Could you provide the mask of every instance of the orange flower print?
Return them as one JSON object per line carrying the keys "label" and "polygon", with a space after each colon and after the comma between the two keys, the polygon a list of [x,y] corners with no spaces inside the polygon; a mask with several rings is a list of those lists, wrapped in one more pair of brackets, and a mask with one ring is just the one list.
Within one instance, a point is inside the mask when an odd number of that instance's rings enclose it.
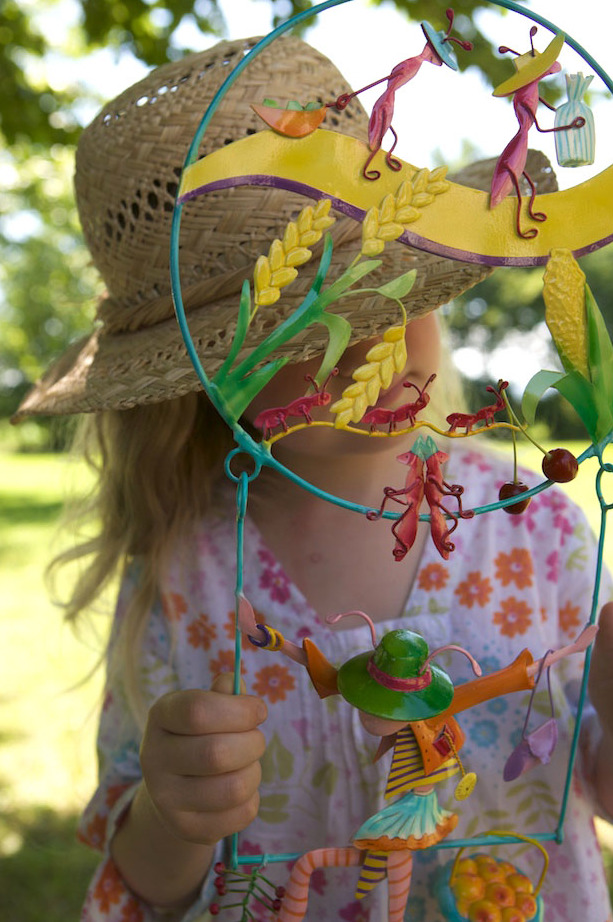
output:
{"label": "orange flower print", "polygon": [[126,790],[130,787],[130,783],[120,783],[122,784],[111,785],[107,790],[105,800],[108,807],[112,808]]}
{"label": "orange flower print", "polygon": [[561,628],[566,632],[571,632],[576,628],[580,627],[582,622],[580,616],[580,607],[572,605],[570,602],[566,602],[559,610],[559,619]]}
{"label": "orange flower print", "polygon": [[293,690],[295,686],[295,680],[287,667],[276,664],[262,668],[257,672],[253,686],[254,692],[259,696],[268,698],[271,703],[285,700],[286,696],[286,692]]}
{"label": "orange flower print", "polygon": [[431,563],[422,568],[419,574],[418,581],[419,587],[427,591],[442,589],[447,583],[449,578],[449,574],[446,568],[442,565],[438,563]]}
{"label": "orange flower print", "polygon": [[489,578],[481,576],[480,571],[473,571],[467,574],[467,579],[459,584],[454,592],[458,597],[461,604],[466,607],[471,608],[475,605],[482,607],[488,603],[492,592],[492,587]]}
{"label": "orange flower print", "polygon": [[107,817],[101,814],[95,814],[85,828],[77,832],[77,836],[78,840],[91,848],[101,851],[103,850],[106,838],[107,822]]}
{"label": "orange flower print", "polygon": [[144,922],[144,915],[142,907],[135,897],[130,896],[126,903],[123,905],[121,915],[121,922]]}
{"label": "orange flower print", "polygon": [[513,637],[517,634],[524,634],[528,629],[532,621],[532,611],[525,602],[514,597],[511,597],[501,602],[500,610],[496,611],[493,617],[494,623],[500,625],[500,633],[505,636]]}
{"label": "orange flower print", "polygon": [[206,650],[210,648],[212,640],[217,636],[217,628],[211,621],[208,615],[202,613],[197,619],[190,623],[187,629],[187,633],[189,644],[195,648],[201,647]]}
{"label": "orange flower print", "polygon": [[183,595],[176,593],[168,593],[162,595],[162,604],[164,612],[169,621],[176,621],[180,620],[181,616],[187,612],[188,608],[187,603]]}
{"label": "orange flower print", "polygon": [[[211,675],[216,676],[222,673],[234,673],[235,661],[234,652],[230,650],[221,650],[218,655],[217,658],[210,661],[210,665]],[[246,670],[243,662],[241,662],[241,673],[244,674]]]}
{"label": "orange flower print", "polygon": [[123,882],[115,865],[110,858],[102,868],[94,890],[94,897],[100,908],[103,913],[108,913],[111,906],[120,902],[122,896],[126,891]]}
{"label": "orange flower print", "polygon": [[[234,642],[235,634],[235,611],[229,611],[227,615],[226,622],[222,625],[228,639]],[[253,650],[255,649],[246,636],[242,634],[241,643],[242,650]],[[256,623],[266,623],[266,617],[256,610],[254,612]]]}
{"label": "orange flower print", "polygon": [[513,548],[510,553],[500,552],[495,559],[496,573],[496,578],[499,579],[503,586],[507,586],[511,583],[515,584],[517,588],[523,588],[532,585],[533,567],[531,555],[527,549],[519,548]]}

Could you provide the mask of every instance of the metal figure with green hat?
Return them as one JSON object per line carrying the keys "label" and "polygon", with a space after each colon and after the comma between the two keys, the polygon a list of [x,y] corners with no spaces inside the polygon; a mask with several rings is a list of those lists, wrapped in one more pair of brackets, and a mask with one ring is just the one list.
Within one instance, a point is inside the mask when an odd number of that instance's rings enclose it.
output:
{"label": "metal figure with green hat", "polygon": [[446,13],[449,23],[447,32],[438,31],[427,21],[420,23],[427,42],[420,54],[407,59],[396,65],[390,74],[352,93],[339,96],[333,106],[340,110],[344,109],[352,98],[387,80],[387,85],[384,91],[374,104],[368,125],[368,144],[371,152],[363,167],[363,175],[366,179],[375,180],[380,177],[380,171],[373,169],[369,170],[370,163],[375,155],[381,148],[385,134],[390,130],[395,140],[386,155],[386,162],[389,168],[398,172],[403,165],[391,155],[399,138],[392,126],[396,91],[410,81],[418,72],[422,64],[428,62],[440,67],[445,64],[455,71],[459,67],[450,43],[455,43],[467,51],[471,51],[473,46],[470,42],[463,41],[451,35],[454,18],[453,9],[447,9]]}
{"label": "metal figure with green hat", "polygon": [[[398,798],[365,821],[353,836],[351,845],[313,850],[303,855],[294,865],[278,917],[279,922],[300,922],[306,913],[310,878],[314,869],[328,866],[345,867],[362,865],[354,897],[361,900],[387,876],[389,893],[389,922],[402,922],[410,888],[413,852],[431,847],[450,834],[458,823],[458,815],[439,806],[435,785],[458,772],[462,776],[454,792],[458,801],[471,795],[477,779],[475,774],[464,769],[459,752],[466,739],[453,715],[485,701],[517,691],[531,689],[540,670],[549,667],[565,656],[586,650],[598,630],[594,624],[585,628],[574,643],[549,653],[537,662],[526,648],[506,667],[484,677],[478,663],[467,650],[451,642],[430,652],[425,638],[407,629],[391,630],[377,642],[373,621],[362,611],[351,611],[330,616],[325,620],[331,625],[353,615],[362,618],[370,628],[373,648],[353,657],[336,669],[309,638],[304,639],[301,647],[285,639],[280,632],[270,626],[257,623],[249,602],[243,596],[239,601],[239,626],[255,647],[280,652],[306,668],[319,697],[339,694],[358,710],[365,731],[382,738],[374,758],[375,762],[393,748],[384,799]],[[470,660],[476,679],[455,686],[447,672],[432,661],[444,651],[458,651]]]}

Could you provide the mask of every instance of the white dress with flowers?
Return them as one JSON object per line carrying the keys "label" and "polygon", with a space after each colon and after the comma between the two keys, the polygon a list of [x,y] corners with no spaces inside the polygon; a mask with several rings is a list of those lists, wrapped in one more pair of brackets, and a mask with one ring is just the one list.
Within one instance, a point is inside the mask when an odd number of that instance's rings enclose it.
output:
{"label": "white dress with flowers", "polygon": [[[536,657],[575,638],[589,615],[595,563],[595,542],[582,513],[555,488],[539,494],[521,517],[498,512],[461,522],[453,537],[457,548],[445,562],[428,541],[403,616],[377,624],[377,634],[405,626],[424,635],[431,649],[452,641],[469,649],[487,673],[508,664],[526,646]],[[241,667],[249,692],[263,697],[269,705],[259,818],[239,837],[239,854],[300,853],[321,846],[346,846],[365,820],[381,809],[391,755],[373,763],[377,741],[363,730],[357,712],[338,696],[319,700],[305,670],[278,655],[246,646]],[[233,498],[230,491],[227,512],[203,522],[195,541],[177,549],[169,578],[150,617],[140,669],[142,688],[149,703],[171,689],[208,687],[214,675],[233,668],[235,534]],[[574,710],[579,696],[582,662],[577,656],[565,660],[550,671],[560,737],[552,761],[506,784],[502,777],[504,762],[519,740],[529,697],[527,691],[492,700],[458,715],[467,739],[461,757],[467,771],[476,771],[479,780],[471,799],[458,804],[453,800],[454,778],[437,785],[440,805],[459,813],[460,821],[447,842],[496,828],[525,833],[554,831],[564,790]],[[146,922],[163,917],[129,893],[107,853],[109,841],[141,777],[138,755],[141,735],[127,707],[122,686],[113,683],[107,688],[99,734],[100,784],[82,818],[80,837],[105,854],[86,896],[83,922]],[[547,843],[551,865],[544,884],[545,922],[607,922],[611,918],[605,878],[593,823],[594,806],[588,768],[598,740],[598,725],[588,706],[585,710],[579,758],[572,777],[563,844]],[[336,666],[365,649],[370,640],[365,628],[331,631],[310,608],[247,519],[245,539],[245,592],[259,617],[295,641],[308,635]],[[318,870],[313,874],[307,918],[325,922],[384,922],[386,902],[383,885],[362,901],[353,897],[360,868]],[[491,501],[508,475],[508,463],[455,447],[446,479],[464,484],[467,509]],[[437,868],[455,856],[455,849],[435,848],[416,853],[406,919],[412,922],[434,922],[442,918],[432,891]],[[460,683],[473,676],[461,658],[442,655],[439,663]],[[534,879],[534,856],[514,845],[501,851]],[[182,917],[185,922],[201,919],[214,892],[208,879],[198,902]],[[124,581],[117,606],[116,625],[120,623],[138,574],[136,566]],[[265,874],[277,883],[287,879],[287,863],[269,865]],[[549,706],[545,683],[533,709],[533,720]],[[250,908],[257,922],[271,916],[256,903]],[[222,911],[218,919],[238,922],[238,910]],[[600,602],[613,597],[606,575]]]}

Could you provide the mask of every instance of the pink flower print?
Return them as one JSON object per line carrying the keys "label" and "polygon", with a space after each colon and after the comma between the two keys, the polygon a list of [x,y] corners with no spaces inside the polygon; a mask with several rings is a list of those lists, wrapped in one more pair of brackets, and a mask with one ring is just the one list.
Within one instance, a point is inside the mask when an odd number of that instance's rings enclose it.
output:
{"label": "pink flower print", "polygon": [[545,563],[547,568],[546,573],[546,580],[557,583],[559,576],[559,552],[556,550],[550,553],[546,558]]}
{"label": "pink flower print", "polygon": [[491,464],[487,461],[483,455],[477,452],[469,452],[462,458],[462,465],[475,465],[479,471],[484,472],[491,471]]}
{"label": "pink flower print", "polygon": [[291,725],[300,737],[302,744],[304,750],[308,749],[308,721],[305,717],[300,719],[291,721]]}
{"label": "pink flower print", "polygon": [[573,528],[567,517],[560,512],[554,516],[553,523],[560,533],[560,544],[563,546],[567,537],[571,536],[573,532]]}
{"label": "pink flower print", "polygon": [[310,886],[312,890],[320,895],[323,895],[326,889],[326,879],[324,870],[321,868],[316,868],[311,876]]}
{"label": "pink flower print", "polygon": [[269,593],[272,600],[282,603],[286,602],[289,598],[290,594],[289,589],[289,581],[280,566],[265,568],[260,577],[259,583],[261,588],[269,590]]}
{"label": "pink flower print", "polygon": [[312,632],[310,628],[306,626],[302,626],[296,633],[296,637],[299,639],[304,639],[304,638],[312,636]]}
{"label": "pink flower print", "polygon": [[362,900],[355,900],[339,910],[339,917],[350,922],[369,922],[370,914],[367,907]]}
{"label": "pink flower print", "polygon": [[266,548],[261,548],[258,552],[258,556],[263,565],[274,568],[276,564],[275,558],[271,551]]}

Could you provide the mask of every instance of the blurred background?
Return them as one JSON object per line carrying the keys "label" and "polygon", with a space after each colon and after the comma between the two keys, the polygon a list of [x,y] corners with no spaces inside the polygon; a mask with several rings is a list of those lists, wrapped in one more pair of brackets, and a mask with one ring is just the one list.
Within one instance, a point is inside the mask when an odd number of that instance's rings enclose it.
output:
{"label": "blurred background", "polygon": [[[88,490],[88,472],[68,456],[71,422],[30,421],[12,428],[8,420],[32,381],[71,342],[90,330],[101,286],[82,241],[72,191],[74,152],[80,132],[104,102],[144,76],[151,67],[228,38],[263,34],[292,15],[312,8],[307,0],[101,0],[0,0],[0,518],[0,562],[2,579],[0,733],[0,918],[20,922],[66,922],[78,918],[82,895],[96,858],[74,842],[76,819],[95,784],[94,740],[103,672],[97,666],[104,648],[108,617],[103,611],[76,635],[62,621],[43,582],[43,570],[57,545],[56,529],[64,497]],[[395,124],[400,140],[398,155],[419,166],[457,168],[476,158],[497,156],[517,129],[510,101],[491,97],[492,87],[511,73],[511,61],[495,51],[503,43],[522,53],[529,49],[529,20],[486,0],[457,3],[455,33],[474,42],[473,54],[459,53],[461,80],[444,68],[424,67],[416,79],[398,95]],[[512,380],[516,399],[535,370],[558,367],[543,318],[542,269],[500,269],[479,286],[443,309],[454,355],[473,406],[488,402],[485,386],[505,377]],[[301,22],[304,37],[334,59],[354,86],[368,84],[423,47],[420,18],[446,29],[446,0],[350,1]],[[533,0],[522,5],[553,21],[606,68],[610,50],[600,0]],[[608,166],[607,155],[613,148],[610,94],[597,75],[587,97],[596,117],[597,157],[593,167],[557,171],[561,187],[574,186]],[[575,452],[585,447],[585,433],[573,410],[553,391],[537,417],[537,436],[547,445],[571,442]],[[608,247],[580,261],[611,332],[613,328],[613,265]],[[587,463],[569,490],[589,513],[596,529],[599,512]],[[565,100],[564,77],[559,75],[542,82],[543,95],[554,105]],[[564,71],[591,73],[588,65],[567,48],[561,58]],[[552,136],[534,134],[530,142],[555,160]],[[540,463],[538,452],[523,449],[519,460],[536,468]],[[534,43],[542,51],[552,35],[540,27]],[[610,829],[599,825],[609,866]],[[368,109],[376,97],[377,90],[362,99]],[[543,108],[541,122],[552,125],[552,116]]]}

